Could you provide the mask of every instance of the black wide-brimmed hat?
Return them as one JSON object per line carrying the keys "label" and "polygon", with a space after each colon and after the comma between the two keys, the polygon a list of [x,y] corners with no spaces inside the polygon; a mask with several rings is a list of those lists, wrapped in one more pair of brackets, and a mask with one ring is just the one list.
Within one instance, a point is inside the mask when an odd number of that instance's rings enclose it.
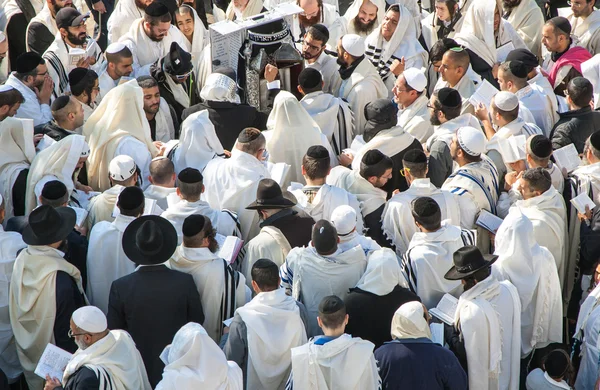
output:
{"label": "black wide-brimmed hat", "polygon": [[178,239],[176,230],[172,224],[167,220],[159,216],[151,215],[138,217],[128,225],[123,234],[122,243],[124,252],[129,259],[135,263],[141,265],[155,265],[163,263],[171,258],[177,247]]}
{"label": "black wide-brimmed hat", "polygon": [[453,260],[454,266],[445,274],[444,278],[448,280],[461,280],[471,275],[484,268],[489,267],[495,262],[498,257],[497,255],[483,255],[476,246],[464,246],[453,253]]}
{"label": "black wide-brimmed hat", "polygon": [[62,207],[56,208],[46,205],[42,205],[31,212],[28,219],[28,224],[24,229],[22,237],[24,242],[29,245],[47,245],[62,241],[66,238],[73,229],[76,223],[76,214],[74,210],[68,207]]}
{"label": "black wide-brimmed hat", "polygon": [[257,193],[257,199],[245,208],[250,210],[267,209],[281,209],[293,207],[296,203],[285,197],[278,183],[271,179],[264,179],[259,182]]}

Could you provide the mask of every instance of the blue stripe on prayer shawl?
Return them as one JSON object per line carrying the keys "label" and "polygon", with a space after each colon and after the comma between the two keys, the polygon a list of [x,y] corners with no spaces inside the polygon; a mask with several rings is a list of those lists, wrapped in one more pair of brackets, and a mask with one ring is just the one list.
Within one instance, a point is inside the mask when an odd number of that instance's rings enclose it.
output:
{"label": "blue stripe on prayer shawl", "polygon": [[490,193],[488,189],[475,177],[463,171],[459,171],[453,176],[455,176],[459,175],[472,180],[473,181],[480,187],[486,196],[487,200],[490,205],[490,209],[493,214],[497,213],[496,212],[496,208]]}

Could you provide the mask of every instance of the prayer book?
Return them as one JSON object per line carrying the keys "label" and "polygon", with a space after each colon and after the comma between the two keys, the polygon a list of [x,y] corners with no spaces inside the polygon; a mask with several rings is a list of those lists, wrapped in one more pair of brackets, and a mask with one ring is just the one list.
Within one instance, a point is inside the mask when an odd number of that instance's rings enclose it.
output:
{"label": "prayer book", "polygon": [[581,194],[575,197],[570,200],[571,204],[576,208],[579,213],[584,214],[585,214],[585,208],[587,205],[591,211],[596,205],[588,195],[587,193],[581,193]]}
{"label": "prayer book", "polygon": [[38,144],[37,147],[38,152],[40,152],[45,149],[57,142],[56,141],[47,135],[44,135],[43,137]]}
{"label": "prayer book", "polygon": [[68,64],[73,67],[76,67],[78,63],[81,59],[86,58],[86,50],[85,50],[81,48],[73,48],[69,51],[68,56]]}
{"label": "prayer book", "polygon": [[476,109],[479,103],[483,104],[489,112],[490,108],[491,100],[499,91],[490,83],[486,80],[483,80],[478,88],[475,92],[468,100]]}
{"label": "prayer book", "polygon": [[287,178],[289,171],[291,167],[289,164],[283,163],[272,163],[268,162],[268,170],[270,174],[272,179],[277,182],[280,186],[284,183]]}
{"label": "prayer book", "polygon": [[433,338],[431,338],[433,342],[438,344],[444,346],[445,342],[444,341],[444,324],[438,323],[431,323],[430,325],[430,329],[432,337]]}
{"label": "prayer book", "polygon": [[453,325],[454,321],[455,314],[457,307],[458,303],[458,299],[451,295],[446,292],[442,298],[435,308],[429,309],[429,313],[433,315],[445,323],[449,325]]}
{"label": "prayer book", "polygon": [[511,51],[515,49],[514,45],[511,40],[505,44],[497,48],[497,61],[500,63],[505,62],[506,59],[508,55]]}
{"label": "prayer book", "polygon": [[499,146],[500,152],[505,163],[513,163],[520,160],[525,160],[526,156],[526,139],[525,135],[520,135],[516,136],[512,136],[507,139],[499,139]]}
{"label": "prayer book", "polygon": [[72,196],[76,199],[79,204],[78,208],[79,207],[84,208],[82,209],[87,209],[92,198],[102,193],[100,192],[91,191],[88,193],[83,192],[85,191],[78,190],[74,191]]}
{"label": "prayer book", "polygon": [[39,376],[45,379],[46,375],[62,380],[63,374],[66,367],[73,355],[70,353],[52,344],[47,344],[47,345],[35,369],[34,373]]}
{"label": "prayer book", "polygon": [[573,143],[553,151],[552,155],[556,163],[561,170],[561,172],[564,167],[568,173],[571,172],[580,166],[581,160],[577,151]]}
{"label": "prayer book", "polygon": [[477,220],[476,221],[476,225],[481,227],[494,234],[495,234],[504,220],[495,215],[485,210],[481,210]]}
{"label": "prayer book", "polygon": [[76,225],[80,227],[81,227],[86,218],[88,214],[88,211],[84,209],[79,207],[69,206],[71,208],[75,211],[76,215]]}
{"label": "prayer book", "polygon": [[233,236],[225,236],[218,234],[215,236],[215,240],[218,242],[219,246],[218,256],[224,259],[230,264],[234,262],[243,246],[244,241],[237,237]]}

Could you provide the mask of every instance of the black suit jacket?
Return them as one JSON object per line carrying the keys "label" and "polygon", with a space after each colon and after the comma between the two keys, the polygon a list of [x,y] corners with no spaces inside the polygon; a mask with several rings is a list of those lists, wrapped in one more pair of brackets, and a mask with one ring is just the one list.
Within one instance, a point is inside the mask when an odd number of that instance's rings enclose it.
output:
{"label": "black suit jacket", "polygon": [[110,290],[108,316],[108,328],[113,329],[122,329],[128,331],[135,342],[144,362],[151,386],[155,387],[161,378],[164,366],[159,356],[165,347],[172,342],[175,334],[180,328],[189,322],[203,323],[204,316],[200,299],[196,286],[191,275],[170,269],[163,265],[145,266],[132,273],[113,282]]}

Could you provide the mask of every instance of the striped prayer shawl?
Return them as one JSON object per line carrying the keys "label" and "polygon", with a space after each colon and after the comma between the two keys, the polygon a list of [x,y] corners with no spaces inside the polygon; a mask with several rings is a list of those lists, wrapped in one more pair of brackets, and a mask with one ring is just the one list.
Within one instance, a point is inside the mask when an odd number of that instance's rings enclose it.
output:
{"label": "striped prayer shawl", "polygon": [[43,56],[45,60],[47,60],[50,65],[54,69],[56,73],[59,77],[59,93],[56,92],[56,87],[53,91],[53,99],[55,99],[62,95],[68,87],[68,76],[64,67],[59,57],[55,53],[51,51],[47,51]]}
{"label": "striped prayer shawl", "polygon": [[390,71],[390,67],[394,60],[398,58],[392,56],[385,62],[381,57],[383,49],[381,47],[377,47],[371,44],[367,44],[367,48],[365,52],[366,56],[376,68],[383,81],[388,77]]}
{"label": "striped prayer shawl", "polygon": [[[236,309],[236,291],[240,281],[240,274],[236,271],[223,259],[224,275],[224,293],[221,301],[220,314],[220,320],[221,322],[233,317]],[[221,333],[218,336],[220,340]]]}
{"label": "striped prayer shawl", "polygon": [[99,380],[100,384],[98,390],[118,390],[113,380],[107,370],[100,366],[89,365],[85,365],[85,367],[93,371]]}

